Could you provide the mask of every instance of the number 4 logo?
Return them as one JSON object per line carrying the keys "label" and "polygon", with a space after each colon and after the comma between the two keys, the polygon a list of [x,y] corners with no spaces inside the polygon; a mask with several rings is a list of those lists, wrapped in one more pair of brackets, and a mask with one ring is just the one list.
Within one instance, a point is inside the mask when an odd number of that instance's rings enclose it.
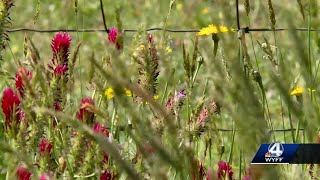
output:
{"label": "number 4 logo", "polygon": [[269,152],[271,157],[278,157],[282,155],[284,150],[284,149],[281,143],[273,143],[271,144],[270,144],[268,148],[268,152]]}

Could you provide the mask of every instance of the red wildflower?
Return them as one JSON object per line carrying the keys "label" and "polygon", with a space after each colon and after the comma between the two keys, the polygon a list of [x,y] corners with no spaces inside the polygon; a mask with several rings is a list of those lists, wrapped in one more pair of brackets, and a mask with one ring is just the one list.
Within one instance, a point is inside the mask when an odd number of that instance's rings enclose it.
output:
{"label": "red wildflower", "polygon": [[69,50],[71,41],[71,38],[69,34],[65,32],[58,32],[53,38],[51,43],[51,47],[53,52],[53,56],[51,60],[48,65],[48,66],[52,73],[59,75],[65,74],[65,73],[68,69],[69,54]]}
{"label": "red wildflower", "polygon": [[[95,123],[94,128],[93,126],[93,131],[98,134],[102,134],[106,136],[107,137],[109,137],[109,132],[105,126],[100,124],[101,123]],[[109,162],[108,161],[108,154],[105,152],[103,152],[103,158],[102,162],[105,163]]]}
{"label": "red wildflower", "polygon": [[24,95],[24,89],[23,78],[26,78],[26,80],[30,80],[32,77],[32,73],[28,70],[27,69],[22,67],[23,68],[21,68],[16,72],[15,79],[15,84],[16,88],[19,92],[22,98]]}
{"label": "red wildflower", "polygon": [[54,70],[54,74],[60,76],[65,74],[65,73],[68,69],[67,65],[59,63],[55,68]]}
{"label": "red wildflower", "polygon": [[213,180],[213,173],[211,169],[210,168],[207,172],[206,176],[206,180]]}
{"label": "red wildflower", "polygon": [[111,180],[112,179],[112,175],[110,171],[108,170],[106,170],[101,174],[100,179],[101,180]]}
{"label": "red wildflower", "polygon": [[61,103],[59,102],[54,102],[53,106],[54,106],[55,111],[62,111]]}
{"label": "red wildflower", "polygon": [[149,43],[153,43],[154,41],[154,39],[152,35],[150,34],[148,34],[147,38]]}
{"label": "red wildflower", "polygon": [[109,137],[109,132],[105,126],[100,124],[101,123],[95,123],[94,128],[93,126],[93,131],[98,134],[100,133],[103,134],[107,137]]}
{"label": "red wildflower", "polygon": [[24,113],[20,111],[19,107],[20,103],[20,101],[19,96],[10,88],[8,88],[4,90],[2,98],[2,105],[1,105],[3,113],[4,113],[5,117],[5,122],[6,126],[8,126],[10,122],[11,119],[12,121],[12,116],[16,118],[13,119],[16,119],[18,124],[21,120],[21,117],[22,119]]}
{"label": "red wildflower", "polygon": [[53,177],[52,173],[44,173],[40,176],[40,180],[49,180],[54,179],[51,177]]}
{"label": "red wildflower", "polygon": [[226,162],[224,161],[219,161],[218,164],[218,174],[217,172],[218,179],[225,179],[226,177],[227,175],[229,179],[232,179],[233,173],[232,167]]}
{"label": "red wildflower", "polygon": [[253,180],[249,177],[251,176],[245,176],[245,178],[244,176],[242,180]]}
{"label": "red wildflower", "polygon": [[53,146],[49,141],[48,139],[44,138],[42,138],[40,144],[39,143],[39,148],[40,156],[44,156],[51,153],[51,151],[53,147]]}
{"label": "red wildflower", "polygon": [[109,42],[114,43],[116,43],[117,42],[118,30],[116,27],[113,27],[109,29],[108,36]]}
{"label": "red wildflower", "polygon": [[252,166],[249,166],[246,170],[246,175],[251,176],[253,175],[253,170]]}
{"label": "red wildflower", "polygon": [[19,165],[18,169],[16,173],[17,178],[20,180],[30,180],[31,178],[31,173],[25,169],[26,168],[22,165]]}
{"label": "red wildflower", "polygon": [[16,117],[17,123],[20,123],[25,117],[25,113],[19,109],[18,110],[17,114],[16,112]]}
{"label": "red wildflower", "polygon": [[107,153],[105,152],[103,152],[103,158],[102,163],[105,164],[108,162],[109,158]]}
{"label": "red wildflower", "polygon": [[84,98],[82,99],[80,109],[78,113],[77,114],[77,118],[82,121],[83,120],[86,118],[88,118],[88,120],[93,120],[94,116],[94,114],[91,109],[91,107],[95,105],[95,104],[94,100],[90,97],[86,98]]}
{"label": "red wildflower", "polygon": [[47,174],[45,173],[44,173],[40,176],[40,180],[49,180],[49,178]]}
{"label": "red wildflower", "polygon": [[198,160],[195,161],[196,165],[195,163],[196,170],[193,169],[193,174],[192,172],[193,180],[199,179],[203,179],[203,177],[205,174],[204,168],[202,163]]}
{"label": "red wildflower", "polygon": [[57,56],[61,55],[61,59],[64,63],[67,59],[69,54],[70,42],[71,44],[71,38],[69,34],[65,32],[58,32],[54,37],[52,40],[51,45],[51,46],[53,52],[53,56],[55,57],[59,57]]}

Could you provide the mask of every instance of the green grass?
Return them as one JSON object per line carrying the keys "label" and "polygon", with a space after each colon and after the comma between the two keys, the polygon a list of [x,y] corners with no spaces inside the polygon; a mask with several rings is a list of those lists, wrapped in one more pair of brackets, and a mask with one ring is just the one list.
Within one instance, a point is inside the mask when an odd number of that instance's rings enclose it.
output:
{"label": "green grass", "polygon": [[[173,29],[199,29],[209,24],[222,25],[235,28],[237,26],[235,1],[180,0],[172,1],[146,1],[104,0],[104,5],[107,27],[118,26],[117,9],[123,29],[139,29],[137,33],[127,32],[123,34],[124,47],[120,52],[109,42],[107,32],[70,33],[72,38],[70,58],[74,56],[77,45],[81,42],[71,76],[65,87],[61,86],[64,108],[61,113],[54,111],[52,107],[55,89],[53,80],[46,77],[46,67],[52,56],[50,42],[55,33],[19,32],[8,33],[10,40],[2,54],[1,68],[0,87],[1,92],[7,87],[14,87],[14,76],[18,68],[18,62],[33,72],[33,78],[29,83],[22,105],[25,112],[28,125],[19,127],[18,133],[11,137],[5,127],[4,113],[0,112],[0,172],[1,178],[12,178],[19,163],[25,163],[35,179],[44,172],[51,171],[57,179],[76,177],[98,178],[102,170],[109,169],[117,179],[137,178],[164,179],[190,179],[199,171],[195,160],[202,162],[206,172],[211,169],[216,176],[219,160],[229,162],[233,169],[233,179],[242,179],[261,143],[269,143],[275,141],[286,143],[314,143],[318,134],[319,120],[319,77],[318,68],[319,38],[316,32],[309,30],[318,28],[318,6],[317,1],[271,1],[276,22],[274,27],[290,29],[285,31],[253,32],[242,34],[238,32],[218,33],[219,41],[214,41],[212,36],[198,36],[194,33],[174,33],[158,31],[151,32],[158,53],[159,61],[157,83],[154,83],[152,55],[149,54],[145,28],[162,27]],[[11,28],[27,27],[37,29],[104,29],[99,1],[88,2],[84,0],[78,0],[76,9],[73,1],[60,1],[44,2],[35,0],[15,1],[15,6],[10,9],[12,22]],[[253,179],[305,179],[310,178],[308,165],[288,165],[266,166],[251,166]],[[241,27],[262,28],[270,28],[271,9],[266,1],[250,1],[250,13],[245,12],[244,1],[239,1]],[[108,141],[105,137],[93,133],[89,123],[83,123],[76,118],[83,97],[92,97],[95,101],[94,109],[95,121],[106,124],[112,137],[112,141]],[[55,145],[47,163],[39,156],[38,145],[42,136],[46,137]],[[181,89],[185,89],[186,97],[182,106],[175,105],[172,111],[167,111],[168,100]],[[26,42],[26,37],[30,38],[41,56],[32,68],[32,48],[30,41]],[[199,123],[199,113],[206,107],[208,111],[203,132],[199,134],[199,129],[203,128]],[[214,98],[221,106],[221,111],[218,115],[212,112],[211,102]],[[298,86],[304,87],[303,96],[290,96],[291,90]],[[111,86],[115,91],[115,96],[109,100],[105,95],[105,90]],[[106,151],[110,160],[101,168],[102,151]],[[61,155],[66,159],[66,169],[62,172],[59,162]],[[131,89],[134,97],[126,97],[123,88]],[[309,28],[305,32],[290,30],[298,27]],[[52,117],[57,117],[58,125],[54,129]],[[147,78],[143,85],[137,83],[139,78]],[[145,76],[139,74],[139,68],[146,72]],[[150,87],[156,87],[156,93],[150,91]],[[271,131],[291,128],[291,131]],[[141,98],[142,102],[136,102],[136,96]],[[159,99],[154,100],[154,95],[159,95]],[[145,48],[139,50],[141,43]],[[173,52],[166,51],[169,46]],[[303,131],[293,130],[300,127]],[[316,90],[311,93],[308,88]],[[145,66],[139,65],[142,60]],[[89,141],[93,144],[87,147]]]}

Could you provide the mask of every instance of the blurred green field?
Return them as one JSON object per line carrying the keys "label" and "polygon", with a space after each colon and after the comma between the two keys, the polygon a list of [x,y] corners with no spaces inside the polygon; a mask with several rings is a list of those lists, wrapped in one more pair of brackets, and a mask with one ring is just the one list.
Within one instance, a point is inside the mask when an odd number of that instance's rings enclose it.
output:
{"label": "blurred green field", "polygon": [[[318,0],[304,1],[294,0],[272,1],[276,22],[275,27],[290,29],[283,31],[266,31],[245,33],[242,37],[240,32],[218,33],[219,40],[217,53],[213,52],[215,45],[212,36],[197,36],[196,32],[176,33],[160,31],[148,32],[153,35],[159,56],[159,74],[157,88],[159,99],[154,101],[161,106],[138,104],[131,99],[119,95],[112,99],[107,99],[104,94],[107,87],[116,87],[118,78],[136,84],[138,79],[138,65],[132,57],[141,43],[146,41],[143,29],[157,27],[172,29],[200,29],[210,24],[226,26],[237,30],[236,1],[218,0],[141,0],[131,1],[119,0],[115,1],[103,0],[107,27],[119,27],[116,17],[118,10],[123,29],[138,29],[139,33],[127,32],[123,34],[124,48],[120,51],[112,44],[108,42],[108,34],[104,32],[71,32],[71,57],[74,53],[77,44],[82,42],[74,69],[74,83],[66,93],[66,105],[60,118],[68,120],[67,116],[75,116],[81,102],[81,98],[89,96],[95,99],[98,108],[104,116],[96,115],[99,122],[104,122],[115,130],[110,132],[114,138],[114,144],[121,147],[119,151],[123,159],[129,162],[134,158],[141,144],[155,142],[156,155],[144,157],[138,164],[128,163],[144,179],[193,179],[191,170],[195,169],[190,162],[190,156],[202,162],[206,172],[210,169],[216,174],[218,170],[217,163],[221,160],[229,162],[233,167],[233,179],[241,179],[249,174],[246,171],[260,144],[278,141],[285,143],[314,143],[317,139],[319,123],[319,76],[318,72],[320,39],[316,32],[289,30],[296,28],[319,29]],[[12,22],[10,29],[19,28],[29,28],[42,30],[59,29],[104,29],[99,1],[78,0],[75,8],[75,0],[46,1],[26,0],[14,2],[15,6],[10,9]],[[55,33],[23,32],[8,32],[10,40],[5,50],[1,52],[4,60],[0,62],[1,72],[0,90],[13,85],[18,61],[30,68],[30,54],[24,55],[25,37],[30,37],[40,54],[41,63],[45,68],[52,56],[50,42]],[[270,11],[267,1],[260,0],[254,1],[239,0],[240,27],[261,28],[271,28]],[[264,165],[251,167],[254,171],[251,179],[309,179],[309,165]],[[181,88],[186,88],[187,96],[184,105],[174,119],[168,119],[174,126],[163,119],[164,133],[160,135],[150,125],[158,119],[168,118],[159,111],[166,108],[166,104],[171,95]],[[183,44],[191,59],[197,37],[198,39],[198,51],[197,58],[203,58],[204,62],[196,75],[193,87],[189,86],[186,79],[183,52]],[[190,130],[190,126],[195,126],[199,107],[205,106],[209,108],[212,97],[221,104],[221,114],[211,114],[207,124],[208,128],[198,137],[197,131]],[[49,114],[32,109],[40,104],[47,107],[43,100],[50,96],[39,91],[34,100],[30,97],[24,106],[30,110],[30,116],[34,111],[39,119],[49,119]],[[20,162],[19,157],[14,158],[13,162],[8,161],[9,154],[4,147],[0,147],[0,168],[1,178],[5,179],[9,167]],[[112,163],[109,168],[118,174],[117,178],[124,179],[130,178],[122,167]],[[58,143],[54,151],[55,161],[62,154],[68,154],[68,150],[64,150],[64,146]],[[289,95],[291,91],[298,86],[304,89],[303,95],[298,97]],[[27,153],[34,161],[37,148],[31,144]],[[120,131],[117,126],[127,126],[130,121],[135,128],[132,132],[128,130]],[[4,126],[1,126],[0,141],[8,143]],[[35,89],[41,89],[40,81],[33,80],[31,86]],[[276,129],[289,129],[303,128],[303,131],[272,131]],[[43,135],[50,135],[50,129],[44,124]],[[246,11],[245,2],[250,2],[250,12]],[[3,113],[0,113],[0,121],[3,125],[5,121]],[[72,179],[70,174],[66,173],[61,178]],[[37,171],[32,177],[37,178],[42,174]],[[11,144],[18,154],[22,147],[15,147]],[[112,75],[108,76],[103,74],[103,69]],[[93,65],[93,60],[97,62],[98,66]],[[88,178],[98,179],[97,175]],[[210,141],[212,146],[206,149]],[[173,127],[176,134],[171,132]],[[317,167],[314,171],[317,176]]]}

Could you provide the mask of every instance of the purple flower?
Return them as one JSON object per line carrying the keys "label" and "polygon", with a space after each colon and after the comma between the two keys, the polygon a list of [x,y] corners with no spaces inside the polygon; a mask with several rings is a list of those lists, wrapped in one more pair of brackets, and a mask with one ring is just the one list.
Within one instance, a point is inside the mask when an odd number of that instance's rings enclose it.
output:
{"label": "purple flower", "polygon": [[186,94],[184,91],[185,90],[180,90],[182,91],[179,91],[177,95],[178,99],[180,99],[185,98]]}

